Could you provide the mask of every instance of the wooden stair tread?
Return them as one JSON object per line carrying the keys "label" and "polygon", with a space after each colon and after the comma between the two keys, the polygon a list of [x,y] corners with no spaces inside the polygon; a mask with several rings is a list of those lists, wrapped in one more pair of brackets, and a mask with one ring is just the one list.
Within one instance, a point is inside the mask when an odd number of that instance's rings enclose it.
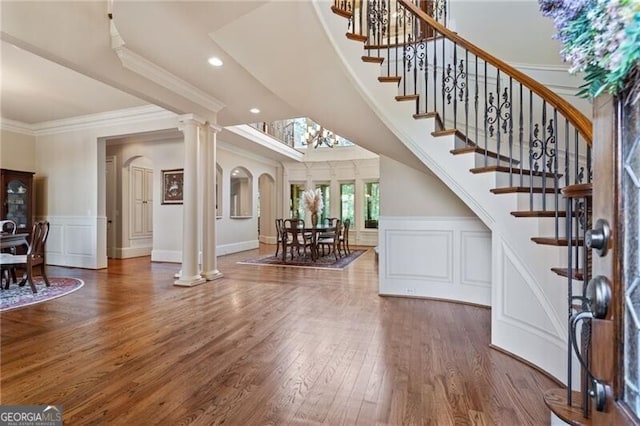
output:
{"label": "wooden stair tread", "polygon": [[507,173],[511,172],[515,175],[531,176],[552,178],[557,177],[559,178],[563,176],[559,174],[558,175],[548,172],[534,171],[526,169],[522,169],[514,168],[508,166],[498,165],[490,165],[492,166],[480,167],[470,169],[471,172],[475,174],[482,173],[494,172]]}
{"label": "wooden stair tread", "polygon": [[[506,162],[511,161],[508,157],[502,155],[498,156],[495,152],[489,151],[485,151],[485,149],[479,147],[474,145],[464,147],[460,148],[457,148],[450,150],[450,154],[457,155],[471,153],[485,154],[489,157],[498,159]],[[514,165],[515,164],[519,164],[518,160],[511,160]],[[434,136],[440,136],[443,134],[440,132],[432,132],[438,134]]]}
{"label": "wooden stair tread", "polygon": [[363,62],[368,63],[376,63],[381,64],[384,62],[384,58],[380,57],[366,56],[362,56],[361,58]]}
{"label": "wooden stair tread", "polygon": [[562,191],[563,196],[567,198],[592,198],[592,182],[587,182],[589,183],[584,183],[569,185],[563,188]]}
{"label": "wooden stair tread", "polygon": [[432,112],[418,113],[414,114],[412,118],[416,119],[435,118],[436,120],[438,131],[441,131],[444,127],[442,120],[438,112],[430,111]]}
{"label": "wooden stair tread", "polygon": [[[540,237],[539,237],[532,237],[531,240],[537,244],[546,245],[558,246],[559,247],[564,246],[568,246],[569,240],[565,238]],[[576,245],[583,246],[585,241],[582,239],[572,239],[572,245]]]}
{"label": "wooden stair tread", "polygon": [[398,83],[401,81],[401,77],[397,76],[379,76],[378,79],[379,82],[386,83]]}
{"label": "wooden stair tread", "polygon": [[547,218],[562,217],[566,217],[566,211],[558,211],[558,212],[546,210],[541,210],[537,211],[511,211],[511,215],[515,217],[526,218]]}
{"label": "wooden stair tread", "polygon": [[591,419],[583,417],[582,400],[582,396],[579,392],[573,391],[572,394],[572,406],[567,405],[567,391],[563,388],[555,388],[549,390],[544,393],[544,402],[552,413],[565,422],[571,425],[578,426],[590,426],[593,424]]}
{"label": "wooden stair tread", "polygon": [[[437,137],[453,135],[462,140],[464,140],[468,147],[477,147],[476,143],[470,139],[466,138],[465,134],[460,131],[456,129],[449,129],[445,130],[440,130],[432,132],[432,136]],[[440,119],[438,115],[437,120]]]}
{"label": "wooden stair tread", "polygon": [[366,42],[368,38],[369,37],[358,34],[350,33],[349,32],[345,34],[347,38],[354,41],[365,42]]}
{"label": "wooden stair tread", "polygon": [[395,100],[398,101],[414,101],[418,99],[420,95],[416,94],[412,94],[410,95],[399,95],[395,97]]}
{"label": "wooden stair tread", "polygon": [[512,187],[503,187],[491,189],[490,191],[495,194],[520,193],[533,193],[538,194],[545,193],[552,194],[556,192],[553,187],[549,188],[549,187],[543,189],[542,187],[532,187],[534,188],[526,187],[514,186]]}
{"label": "wooden stair tread", "polygon": [[331,7],[332,12],[342,17],[350,19],[353,15],[350,11],[342,9],[334,5],[334,6]]}
{"label": "wooden stair tread", "polygon": [[[569,277],[569,269],[567,268],[553,267],[555,268],[551,268],[551,271],[562,277]],[[571,278],[579,281],[583,281],[584,279],[584,275],[582,269],[572,269]]]}

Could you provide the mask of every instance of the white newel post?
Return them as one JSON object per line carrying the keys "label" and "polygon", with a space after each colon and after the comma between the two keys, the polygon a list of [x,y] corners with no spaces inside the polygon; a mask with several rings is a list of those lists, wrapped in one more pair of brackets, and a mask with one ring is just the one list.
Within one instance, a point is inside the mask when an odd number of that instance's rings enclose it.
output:
{"label": "white newel post", "polygon": [[212,124],[208,124],[205,130],[206,134],[202,154],[205,158],[205,178],[204,191],[203,214],[203,228],[202,247],[203,253],[202,276],[207,280],[215,280],[224,276],[217,268],[216,237],[216,203],[217,163],[217,134],[222,128]]}
{"label": "white newel post", "polygon": [[185,115],[180,117],[180,129],[184,135],[184,144],[185,148],[184,163],[183,202],[183,239],[181,276],[173,283],[179,286],[194,286],[206,282],[198,272],[198,181],[198,126],[203,122],[198,120],[192,115]]}

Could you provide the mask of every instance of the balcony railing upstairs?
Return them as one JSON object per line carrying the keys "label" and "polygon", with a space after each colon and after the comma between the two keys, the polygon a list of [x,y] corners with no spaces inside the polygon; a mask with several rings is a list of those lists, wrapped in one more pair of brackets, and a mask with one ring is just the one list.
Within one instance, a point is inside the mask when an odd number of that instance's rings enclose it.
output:
{"label": "balcony railing upstairs", "polygon": [[310,129],[322,129],[322,127],[314,121],[306,117],[278,120],[267,122],[260,122],[249,124],[250,126],[255,128],[292,148],[305,148],[310,145],[315,148],[322,147],[343,147],[354,146],[353,142],[338,135],[331,131],[327,131],[331,136],[331,144],[318,144],[316,139],[315,141],[308,139]]}

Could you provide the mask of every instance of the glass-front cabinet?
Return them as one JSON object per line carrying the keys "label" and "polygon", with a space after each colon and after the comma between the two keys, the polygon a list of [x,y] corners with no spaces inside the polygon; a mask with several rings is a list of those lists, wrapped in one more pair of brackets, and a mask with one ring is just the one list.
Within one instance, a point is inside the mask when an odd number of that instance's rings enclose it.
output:
{"label": "glass-front cabinet", "polygon": [[16,232],[31,232],[31,228],[33,223],[34,207],[33,184],[33,172],[28,172],[5,169],[0,169],[1,188],[0,195],[0,204],[2,208],[0,220],[13,220],[17,225]]}

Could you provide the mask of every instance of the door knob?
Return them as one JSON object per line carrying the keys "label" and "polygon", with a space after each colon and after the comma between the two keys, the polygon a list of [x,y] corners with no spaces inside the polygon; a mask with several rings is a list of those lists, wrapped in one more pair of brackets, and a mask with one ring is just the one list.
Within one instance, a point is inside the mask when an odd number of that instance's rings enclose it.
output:
{"label": "door knob", "polygon": [[586,291],[586,296],[590,311],[595,319],[604,319],[607,315],[611,300],[611,283],[607,278],[601,275],[598,275],[589,281]]}
{"label": "door knob", "polygon": [[593,229],[587,231],[586,234],[585,243],[588,248],[593,249],[602,257],[606,255],[608,251],[608,246],[611,235],[611,230],[607,221],[603,219],[598,219]]}

